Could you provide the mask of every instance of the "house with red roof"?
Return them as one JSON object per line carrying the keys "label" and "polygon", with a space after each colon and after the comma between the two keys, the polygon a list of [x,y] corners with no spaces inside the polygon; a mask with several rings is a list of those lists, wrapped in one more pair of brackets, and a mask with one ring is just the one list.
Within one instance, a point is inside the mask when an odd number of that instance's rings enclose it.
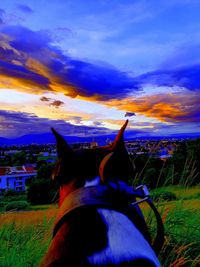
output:
{"label": "house with red roof", "polygon": [[36,177],[37,173],[35,164],[30,164],[28,165],[12,167],[8,166],[9,167],[0,167],[0,192],[10,189],[17,191],[25,191],[25,183],[27,179],[34,178]]}

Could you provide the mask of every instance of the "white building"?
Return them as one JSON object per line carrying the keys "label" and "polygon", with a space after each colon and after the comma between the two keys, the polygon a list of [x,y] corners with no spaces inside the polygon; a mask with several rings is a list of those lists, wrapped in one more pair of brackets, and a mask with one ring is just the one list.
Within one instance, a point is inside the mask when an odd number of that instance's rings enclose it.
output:
{"label": "white building", "polygon": [[28,178],[32,178],[36,177],[37,173],[33,164],[29,165],[28,165],[16,167],[0,167],[0,192],[10,189],[17,191],[24,191],[25,189],[25,182]]}

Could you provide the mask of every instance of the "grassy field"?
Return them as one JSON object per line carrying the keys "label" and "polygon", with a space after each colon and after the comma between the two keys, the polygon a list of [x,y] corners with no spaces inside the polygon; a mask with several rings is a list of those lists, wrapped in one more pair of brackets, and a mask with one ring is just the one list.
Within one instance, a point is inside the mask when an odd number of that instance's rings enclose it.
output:
{"label": "grassy field", "polygon": [[0,216],[0,267],[10,267],[14,266],[18,267],[27,266],[37,266],[41,258],[44,254],[47,249],[49,243],[51,239],[52,228],[54,219],[57,211],[55,207],[51,207],[46,210],[45,211],[43,206],[43,210],[32,211],[4,213],[3,212]]}
{"label": "grassy field", "polygon": [[[177,200],[173,201],[169,201],[161,202],[157,203],[158,208],[162,216],[165,228],[166,236],[165,244],[161,253],[160,258],[163,267],[178,267],[182,266],[193,267],[200,266],[200,223],[200,186],[192,187],[188,188],[176,186],[171,186],[166,188],[162,188],[162,191],[172,192],[177,196]],[[154,229],[155,221],[151,225]]]}
{"label": "grassy field", "polygon": [[[178,187],[174,187],[163,188],[164,190],[172,192],[176,194],[177,200],[168,202],[166,201],[158,202],[157,205],[162,215],[163,220],[165,224],[166,234],[166,238],[165,245],[161,254],[160,258],[163,267],[177,267],[184,266],[193,267],[200,266],[200,255],[199,257],[200,244],[200,186],[188,188]],[[36,206],[38,207],[33,207],[31,211],[21,212],[0,213],[0,267],[19,267],[23,266],[27,267],[31,266],[36,267],[44,254],[49,244],[51,237],[53,224],[57,210],[55,206]],[[152,226],[153,224],[151,220],[151,214],[147,215]]]}

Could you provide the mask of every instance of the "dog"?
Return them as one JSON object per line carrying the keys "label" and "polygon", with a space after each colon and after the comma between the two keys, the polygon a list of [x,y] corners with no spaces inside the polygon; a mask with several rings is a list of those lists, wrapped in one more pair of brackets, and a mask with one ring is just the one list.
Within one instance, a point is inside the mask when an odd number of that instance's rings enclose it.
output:
{"label": "dog", "polygon": [[[125,212],[121,207],[124,200],[120,195],[115,193],[120,183],[126,185],[127,180],[133,175],[133,167],[126,149],[123,134],[128,123],[128,119],[118,133],[114,141],[111,145],[89,149],[85,149],[73,150],[59,133],[54,129],[52,129],[56,139],[58,160],[52,175],[53,179],[58,181],[60,186],[59,193],[60,194],[58,216],[55,223],[53,239],[47,252],[40,263],[40,267],[97,267],[156,267],[160,266],[159,261],[149,242],[148,237],[142,230],[142,222],[132,214],[128,208]],[[113,192],[110,197],[109,192]]]}

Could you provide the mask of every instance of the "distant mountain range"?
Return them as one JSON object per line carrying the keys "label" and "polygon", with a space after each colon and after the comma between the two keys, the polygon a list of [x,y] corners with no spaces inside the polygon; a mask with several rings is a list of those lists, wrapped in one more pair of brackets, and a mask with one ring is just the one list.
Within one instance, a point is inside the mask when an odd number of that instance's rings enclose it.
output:
{"label": "distant mountain range", "polygon": [[[0,145],[14,145],[33,144],[48,144],[55,143],[55,138],[52,133],[45,133],[43,134],[32,134],[26,135],[16,138],[8,138],[0,137]],[[106,139],[109,139],[113,140],[114,139],[116,135],[112,134],[111,135],[95,136],[80,137],[78,136],[64,136],[68,143],[88,142],[95,141],[99,143],[100,144],[104,143],[105,145]]]}
{"label": "distant mountain range", "polygon": [[[52,133],[45,133],[43,134],[32,134],[26,135],[16,138],[10,138],[0,137],[0,145],[15,145],[36,144],[46,144],[55,143],[55,138]],[[82,137],[74,136],[64,136],[64,137],[68,142],[68,143],[89,142],[94,141],[98,142],[99,145],[104,145],[108,139],[113,141],[116,135],[117,134],[107,134],[109,135],[93,136]],[[182,138],[195,138],[200,137],[200,133],[177,134],[175,134],[167,136],[148,136],[134,137],[134,138],[127,132],[125,135],[125,139],[128,140],[133,140],[135,139],[140,140],[144,139],[149,140],[159,140],[167,138],[173,138],[177,139]]]}

